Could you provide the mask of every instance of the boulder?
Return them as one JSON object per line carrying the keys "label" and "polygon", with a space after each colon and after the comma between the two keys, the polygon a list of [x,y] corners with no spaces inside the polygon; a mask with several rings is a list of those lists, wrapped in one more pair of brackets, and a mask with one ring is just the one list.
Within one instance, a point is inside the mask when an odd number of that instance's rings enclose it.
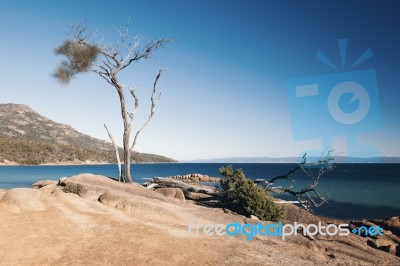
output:
{"label": "boulder", "polygon": [[13,213],[20,213],[24,211],[37,211],[37,212],[46,210],[46,207],[40,199],[40,194],[41,196],[43,191],[30,189],[26,188],[17,188],[9,190],[0,197],[0,209],[4,208],[3,209]]}
{"label": "boulder", "polygon": [[115,207],[117,206],[119,202],[127,200],[126,199],[126,198],[121,196],[114,192],[108,191],[106,191],[106,192],[100,195],[98,199],[98,201],[107,206],[111,207]]}
{"label": "boulder", "polygon": [[167,197],[175,200],[179,202],[185,202],[185,197],[183,191],[179,188],[157,188],[159,189],[155,189],[155,191]]}
{"label": "boulder", "polygon": [[187,199],[197,200],[210,199],[214,197],[211,195],[206,194],[202,193],[193,192],[187,191],[185,191],[184,194]]}
{"label": "boulder", "polygon": [[250,218],[255,220],[259,220],[259,218],[253,215],[250,215]]}
{"label": "boulder", "polygon": [[220,180],[220,178],[213,177],[209,177],[209,176],[196,173],[192,174],[182,175],[177,175],[169,178],[177,180],[182,180],[186,182],[219,182]]}
{"label": "boulder", "polygon": [[188,183],[178,180],[171,178],[153,178],[152,177],[151,182],[156,184],[160,187],[162,188],[166,187],[171,188],[179,188],[186,193],[187,191],[201,193],[215,196],[218,193],[212,188],[207,186],[203,186],[200,184]]}
{"label": "boulder", "polygon": [[370,239],[370,237],[367,241],[367,244],[372,247],[395,255],[397,251],[398,247],[398,245],[397,245],[391,241],[383,238],[375,239]]}
{"label": "boulder", "polygon": [[384,220],[371,220],[371,222],[382,227],[384,230],[389,231],[390,231],[395,235],[399,237],[400,235],[400,216],[395,216]]}
{"label": "boulder", "polygon": [[378,247],[378,249],[382,250],[386,252],[388,252],[392,254],[396,254],[397,246],[399,245],[397,245],[391,241],[386,239],[380,238],[376,240]]}
{"label": "boulder", "polygon": [[54,180],[41,180],[43,181],[34,182],[36,183],[32,184],[32,189],[41,189],[43,187],[50,185],[56,185],[58,182]]}
{"label": "boulder", "polygon": [[388,230],[389,230],[393,233],[398,236],[400,236],[400,216],[396,216],[388,219],[383,222],[383,227]]}

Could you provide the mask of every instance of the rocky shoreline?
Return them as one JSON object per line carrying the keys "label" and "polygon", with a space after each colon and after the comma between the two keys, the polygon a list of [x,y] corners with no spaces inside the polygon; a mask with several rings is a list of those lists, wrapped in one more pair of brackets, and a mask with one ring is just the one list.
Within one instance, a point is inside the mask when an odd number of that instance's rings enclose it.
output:
{"label": "rocky shoreline", "polygon": [[[215,188],[204,185],[195,184],[201,182],[219,182],[221,178],[211,177],[199,174],[189,174],[185,175],[181,175],[164,178],[154,178],[148,183],[143,186],[151,188],[158,192],[182,202],[186,199],[193,200],[201,199],[204,203],[204,200],[216,202],[217,200],[218,193]],[[400,216],[396,216],[381,220],[341,221],[349,224],[349,230],[356,230],[357,232],[361,231],[360,237],[362,237],[364,243],[373,248],[387,252],[400,257]],[[383,235],[371,235],[359,228],[383,228]],[[278,199],[277,198],[276,203],[288,203],[288,202]],[[334,219],[327,218],[328,222],[330,220],[334,221]],[[335,221],[336,223],[339,224],[339,221]]]}
{"label": "rocky shoreline", "polygon": [[[0,259],[4,265],[26,264],[35,265],[61,264],[156,265],[321,265],[400,265],[400,258],[392,253],[399,248],[391,243],[383,243],[386,238],[376,239],[351,234],[345,237],[320,235],[314,236],[298,234],[284,240],[277,237],[256,235],[250,242],[241,237],[211,237],[204,235],[188,236],[188,221],[194,221],[199,224],[228,224],[236,222],[251,224],[269,224],[273,222],[260,220],[256,217],[245,217],[222,209],[218,204],[217,191],[213,188],[191,180],[206,180],[197,176],[170,178],[155,178],[147,187],[137,184],[128,184],[120,183],[103,176],[84,174],[73,177],[42,181],[33,184],[33,189],[22,189],[0,190],[0,230],[2,234],[0,241]],[[284,204],[286,214],[282,224],[298,222],[306,224],[319,223],[325,226],[329,224],[342,222],[315,216],[291,204]],[[385,237],[393,234],[393,243],[398,239],[397,232],[399,217],[387,221],[374,221],[382,227],[386,224]],[[349,226],[359,227],[368,223],[353,223]],[[374,240],[379,247],[371,245]],[[179,179],[190,180],[186,182]]]}
{"label": "rocky shoreline", "polygon": [[218,182],[222,179],[221,178],[215,177],[209,177],[208,175],[204,175],[196,173],[192,173],[194,174],[180,175],[169,177],[176,180],[181,180],[185,182]]}
{"label": "rocky shoreline", "polygon": [[4,159],[5,160],[0,160],[0,166],[18,166],[19,164],[15,162]]}
{"label": "rocky shoreline", "polygon": [[362,235],[366,241],[367,245],[374,248],[387,252],[400,257],[400,216],[394,216],[396,217],[391,217],[384,220],[370,220],[352,221],[350,224],[350,229],[360,231],[360,228],[374,228],[372,227],[378,228],[378,226],[383,229],[383,235],[377,235],[375,236],[369,235],[362,229],[361,229]]}

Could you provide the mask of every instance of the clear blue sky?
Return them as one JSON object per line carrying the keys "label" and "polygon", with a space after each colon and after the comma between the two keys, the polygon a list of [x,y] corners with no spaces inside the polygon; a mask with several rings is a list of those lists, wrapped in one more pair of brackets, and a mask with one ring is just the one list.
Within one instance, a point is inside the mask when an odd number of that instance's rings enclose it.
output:
{"label": "clear blue sky", "polygon": [[[367,125],[351,135],[360,143],[377,147],[382,155],[400,156],[400,126],[398,119],[400,112],[400,2],[394,1],[163,1],[0,1],[0,70],[1,76],[0,101],[27,104],[40,113],[56,121],[71,125],[77,130],[101,139],[108,139],[102,124],[107,124],[118,141],[122,140],[122,125],[117,95],[113,88],[93,74],[81,75],[67,86],[61,85],[51,76],[62,58],[54,55],[54,48],[62,43],[66,35],[66,25],[82,20],[86,14],[90,26],[98,29],[98,36],[108,42],[114,42],[116,35],[112,26],[121,26],[127,16],[131,18],[130,32],[150,39],[165,36],[177,40],[158,52],[147,62],[130,68],[131,84],[138,85],[141,92],[141,113],[147,115],[151,84],[158,67],[167,68],[159,84],[164,92],[154,118],[142,134],[137,147],[137,151],[160,154],[182,160],[187,159],[239,156],[296,156],[309,149],[318,149],[325,145],[317,138],[294,140],[293,126],[302,121],[293,121],[286,82],[293,79],[345,72],[348,68],[335,70],[314,59],[316,51],[321,51],[335,64],[341,66],[337,39],[348,39],[347,58],[349,66],[369,47],[374,55],[352,70],[375,69],[380,107],[379,116],[368,122],[377,127]],[[346,155],[347,131],[333,132],[326,122],[315,119],[313,109],[303,108],[298,111],[304,113],[304,122],[310,132],[318,131],[321,137],[333,136],[336,154]],[[315,121],[310,127],[307,111]],[[360,156],[370,156],[361,151]]]}

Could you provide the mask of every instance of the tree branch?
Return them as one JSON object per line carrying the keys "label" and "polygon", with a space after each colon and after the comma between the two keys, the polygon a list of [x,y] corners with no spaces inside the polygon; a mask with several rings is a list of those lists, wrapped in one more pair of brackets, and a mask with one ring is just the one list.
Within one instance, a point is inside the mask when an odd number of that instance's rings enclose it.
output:
{"label": "tree branch", "polygon": [[119,148],[116,143],[111,133],[106,125],[104,123],[104,126],[112,142],[116,155],[118,167],[118,181],[121,182],[122,174],[121,167],[121,163],[119,153]]}
{"label": "tree branch", "polygon": [[[144,46],[143,48],[139,48],[137,44],[133,46],[133,49],[131,49],[131,54],[129,55],[130,59],[125,63],[121,66],[121,70],[122,70],[129,66],[131,63],[136,62],[144,58],[145,59],[149,57],[152,53],[155,50],[162,47],[165,43],[170,41],[169,39],[164,38],[160,39],[151,41]],[[131,57],[132,55],[133,53],[133,57]]]}
{"label": "tree branch", "polygon": [[[324,156],[323,154],[317,162],[313,163],[307,163],[306,154],[304,154],[303,158],[303,162],[299,163],[295,168],[293,168],[285,175],[278,176],[273,178],[268,182],[267,181],[264,188],[266,192],[270,192],[278,194],[283,194],[287,193],[297,198],[302,208],[312,212],[312,207],[318,207],[325,203],[329,198],[330,192],[327,196],[323,196],[318,190],[317,187],[321,176],[328,171],[332,170],[334,166],[331,162],[334,159],[331,155],[331,150]],[[274,181],[282,179],[287,179],[293,181],[295,180],[288,177],[290,176],[300,171],[311,179],[311,183],[301,189],[297,190],[292,189],[292,187],[271,187]],[[313,169],[317,169],[317,171],[313,171]],[[317,200],[313,199],[317,197]]]}
{"label": "tree branch", "polygon": [[130,113],[131,120],[133,120],[135,115],[136,115],[138,109],[139,103],[139,99],[137,95],[136,94],[136,88],[132,88],[134,89],[130,89],[130,92],[132,96],[134,99],[134,109],[132,113]]}
{"label": "tree branch", "polygon": [[[131,151],[133,151],[137,141],[137,139],[142,130],[146,127],[154,115],[155,111],[155,108],[161,96],[161,91],[157,100],[155,102],[154,98],[156,93],[156,89],[158,81],[163,71],[163,69],[160,69],[157,74],[153,85],[153,89],[151,99],[151,109],[150,114],[147,120],[143,125],[136,133],[131,147]],[[137,99],[137,98],[138,97],[134,98]]]}

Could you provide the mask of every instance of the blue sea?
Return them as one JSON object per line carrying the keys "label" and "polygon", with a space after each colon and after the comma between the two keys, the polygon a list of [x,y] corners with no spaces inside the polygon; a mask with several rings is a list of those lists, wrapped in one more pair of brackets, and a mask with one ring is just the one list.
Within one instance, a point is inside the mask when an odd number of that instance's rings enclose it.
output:
{"label": "blue sea", "polygon": [[[353,220],[358,219],[383,219],[388,217],[400,215],[400,164],[336,164],[336,168],[332,171],[325,174],[320,178],[319,189],[325,195],[330,194],[329,203],[314,210],[316,214],[328,217]],[[32,183],[43,179],[57,180],[62,177],[68,177],[82,173],[98,174],[113,177],[117,176],[117,165],[81,165],[77,166],[0,166],[0,189],[10,189],[20,187],[31,187]],[[135,182],[142,183],[146,182],[153,177],[163,177],[193,173],[199,173],[219,177],[219,168],[228,164],[216,163],[169,163],[167,164],[142,164],[132,165],[132,175]],[[253,179],[263,178],[267,179],[287,173],[296,164],[263,163],[232,164],[234,168],[242,168],[248,178]],[[304,176],[295,177],[295,182],[284,181],[273,185],[288,185],[300,188],[307,184],[308,179]],[[288,196],[277,196],[289,200],[297,200]]]}

